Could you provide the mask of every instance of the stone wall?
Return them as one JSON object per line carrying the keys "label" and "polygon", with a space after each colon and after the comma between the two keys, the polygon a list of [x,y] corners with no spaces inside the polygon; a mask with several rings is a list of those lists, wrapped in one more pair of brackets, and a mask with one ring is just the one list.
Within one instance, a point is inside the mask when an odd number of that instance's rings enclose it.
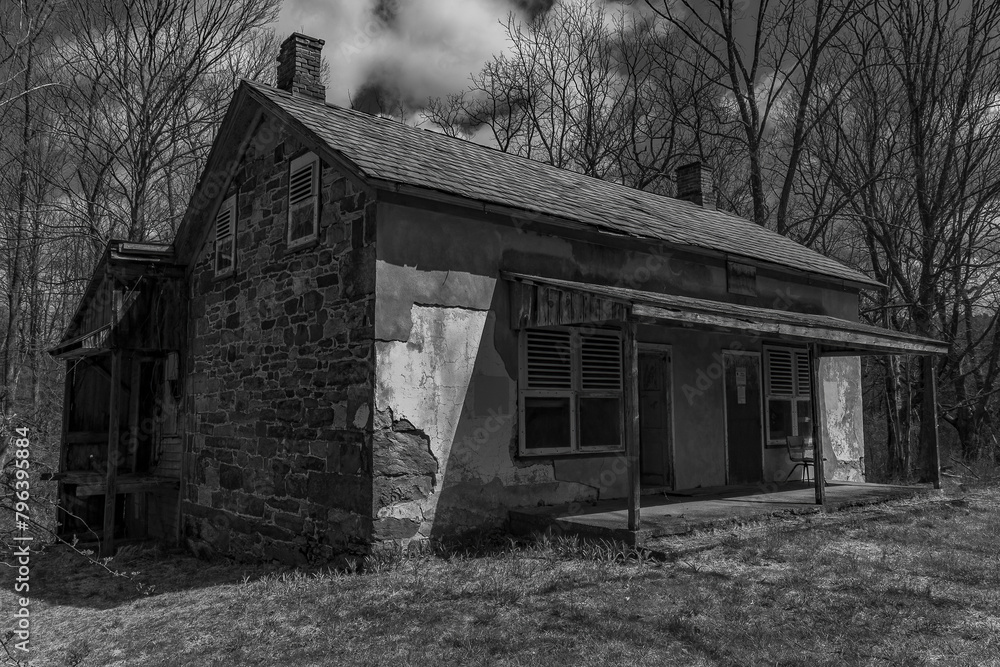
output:
{"label": "stone wall", "polygon": [[184,533],[192,550],[225,553],[242,558],[305,562],[324,561],[338,553],[366,551],[372,535],[371,435],[372,431],[375,204],[372,192],[358,189],[329,164],[322,163],[319,242],[289,253],[285,244],[289,161],[306,148],[290,133],[265,120],[241,163],[227,196],[238,192],[237,255],[235,276],[216,280],[212,269],[213,232],[197,256],[190,283],[190,345],[186,359],[188,432],[183,500]]}

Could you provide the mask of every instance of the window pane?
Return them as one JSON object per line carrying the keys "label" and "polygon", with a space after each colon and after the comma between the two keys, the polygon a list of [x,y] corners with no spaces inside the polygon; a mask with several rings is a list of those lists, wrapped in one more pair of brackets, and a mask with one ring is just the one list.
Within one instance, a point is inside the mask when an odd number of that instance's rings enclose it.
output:
{"label": "window pane", "polygon": [[525,446],[527,450],[537,449],[570,448],[570,397],[525,397]]}
{"label": "window pane", "polygon": [[234,241],[231,235],[218,242],[217,253],[217,264],[216,271],[220,273],[227,271],[232,268],[233,262],[233,249]]}
{"label": "window pane", "polygon": [[315,231],[316,210],[316,203],[314,197],[291,207],[289,241],[295,241],[312,237]]}
{"label": "window pane", "polygon": [[798,400],[796,408],[797,425],[798,429],[797,435],[807,438],[811,438],[813,434],[811,410],[811,400]]}
{"label": "window pane", "polygon": [[622,417],[621,400],[617,397],[580,397],[578,410],[580,426],[579,438],[581,448],[594,447],[621,447],[621,421]]}
{"label": "window pane", "polygon": [[783,440],[788,436],[793,435],[792,428],[792,400],[770,398],[768,404],[769,440]]}

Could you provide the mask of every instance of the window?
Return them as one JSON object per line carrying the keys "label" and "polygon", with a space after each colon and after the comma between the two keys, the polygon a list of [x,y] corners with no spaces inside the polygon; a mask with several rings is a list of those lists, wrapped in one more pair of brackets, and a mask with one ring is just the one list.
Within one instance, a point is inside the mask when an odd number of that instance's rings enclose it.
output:
{"label": "window", "polygon": [[784,446],[788,436],[812,437],[811,375],[808,351],[791,348],[765,348],[767,371],[767,434],[769,446]]}
{"label": "window", "polygon": [[235,269],[236,247],[236,196],[233,195],[222,202],[216,216],[215,227],[215,253],[214,257],[215,275],[221,277],[232,275]]}
{"label": "window", "polygon": [[292,160],[290,165],[289,180],[287,243],[289,249],[306,245],[318,238],[319,180],[319,162],[315,154],[308,153]]}
{"label": "window", "polygon": [[560,328],[525,330],[521,338],[520,429],[520,453],[526,455],[621,451],[623,446],[622,346],[620,333],[616,330]]}

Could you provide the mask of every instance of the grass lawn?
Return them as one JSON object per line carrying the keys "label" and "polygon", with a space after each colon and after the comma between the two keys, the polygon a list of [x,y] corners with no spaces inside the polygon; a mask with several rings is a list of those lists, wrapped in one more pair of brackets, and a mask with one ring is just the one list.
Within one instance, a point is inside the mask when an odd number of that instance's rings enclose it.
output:
{"label": "grass lawn", "polygon": [[[791,519],[679,540],[676,552],[659,561],[607,544],[585,544],[565,537],[477,546],[475,552],[371,561],[363,574],[297,571],[218,562],[126,549],[108,565],[133,577],[116,577],[64,549],[51,549],[33,559],[31,665],[601,665],[1000,665],[1000,490],[976,490],[963,495],[917,499],[823,516]],[[0,597],[7,625],[16,599],[7,584]]]}

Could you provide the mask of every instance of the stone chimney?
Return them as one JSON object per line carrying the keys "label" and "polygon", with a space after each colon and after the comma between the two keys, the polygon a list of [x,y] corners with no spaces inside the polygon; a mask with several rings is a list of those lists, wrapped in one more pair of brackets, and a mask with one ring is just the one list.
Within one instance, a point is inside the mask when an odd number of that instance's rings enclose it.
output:
{"label": "stone chimney", "polygon": [[712,169],[698,160],[677,168],[676,173],[677,198],[683,200],[692,202],[705,208],[713,209],[717,206],[712,181]]}
{"label": "stone chimney", "polygon": [[298,33],[293,33],[281,45],[278,57],[277,76],[277,88],[296,94],[325,102],[325,88],[320,79],[321,53],[325,41]]}

